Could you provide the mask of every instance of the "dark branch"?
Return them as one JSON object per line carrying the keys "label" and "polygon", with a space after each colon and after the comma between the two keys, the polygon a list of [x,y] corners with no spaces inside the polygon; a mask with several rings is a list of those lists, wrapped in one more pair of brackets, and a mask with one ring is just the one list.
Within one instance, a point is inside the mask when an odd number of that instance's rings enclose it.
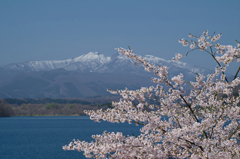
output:
{"label": "dark branch", "polygon": [[233,80],[235,80],[236,79],[238,74],[240,70],[240,65],[237,71]]}

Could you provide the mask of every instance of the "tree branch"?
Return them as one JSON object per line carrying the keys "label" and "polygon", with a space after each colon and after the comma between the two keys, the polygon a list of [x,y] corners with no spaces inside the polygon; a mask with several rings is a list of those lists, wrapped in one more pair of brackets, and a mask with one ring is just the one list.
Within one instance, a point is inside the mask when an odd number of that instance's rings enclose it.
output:
{"label": "tree branch", "polygon": [[238,74],[240,70],[240,65],[237,71],[233,80],[235,80],[236,79]]}

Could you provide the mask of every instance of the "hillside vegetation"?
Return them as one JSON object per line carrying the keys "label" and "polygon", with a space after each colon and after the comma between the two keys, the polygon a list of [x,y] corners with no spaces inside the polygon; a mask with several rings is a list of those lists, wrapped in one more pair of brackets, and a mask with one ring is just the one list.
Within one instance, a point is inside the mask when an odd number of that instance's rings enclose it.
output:
{"label": "hillside vegetation", "polygon": [[13,99],[9,98],[5,99],[0,99],[0,117],[19,116],[63,116],[82,115],[86,115],[82,112],[85,110],[108,109],[107,108],[111,107],[111,100],[116,100],[120,97],[114,96],[110,97],[102,97],[75,99],[53,99],[49,98],[37,99]]}
{"label": "hillside vegetation", "polygon": [[[65,116],[86,115],[82,112],[85,110],[89,110],[106,109],[110,107],[111,107],[111,101],[114,101],[119,100],[119,96],[95,96],[97,97],[87,98],[62,98],[58,99],[48,98],[35,99],[27,98],[26,99],[22,98],[19,99],[13,98],[0,99],[0,117],[21,116]],[[240,87],[239,85],[234,91],[234,96],[239,96],[238,91]],[[240,102],[238,105],[240,106]]]}

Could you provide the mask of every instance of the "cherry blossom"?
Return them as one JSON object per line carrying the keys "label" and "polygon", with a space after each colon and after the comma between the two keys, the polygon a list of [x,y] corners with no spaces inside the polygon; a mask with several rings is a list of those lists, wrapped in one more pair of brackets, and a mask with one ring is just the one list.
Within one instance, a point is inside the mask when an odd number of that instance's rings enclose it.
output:
{"label": "cherry blossom", "polygon": [[[151,80],[156,85],[149,87],[143,87],[137,90],[108,90],[114,94],[120,94],[122,97],[119,102],[112,102],[113,108],[109,108],[105,110],[86,110],[85,113],[90,116],[90,119],[97,122],[106,121],[113,123],[126,122],[144,126],[140,128],[141,135],[137,136],[125,136],[119,132],[107,132],[91,136],[94,140],[90,142],[75,140],[68,145],[63,146],[63,150],[75,150],[84,152],[85,157],[90,158],[168,158],[191,158],[195,159],[206,158],[210,159],[221,158],[240,158],[240,108],[238,104],[240,103],[240,97],[234,95],[234,89],[240,85],[240,78],[238,77],[239,67],[233,80],[227,79],[225,73],[229,64],[235,61],[239,62],[240,54],[239,42],[236,47],[228,45],[221,45],[215,42],[221,38],[221,34],[208,35],[208,31],[204,31],[201,36],[196,36],[189,34],[190,41],[182,39],[178,41],[184,46],[190,45],[191,50],[187,52],[186,56],[191,52],[198,49],[207,53],[215,60],[217,66],[212,74],[204,75],[196,72],[196,80],[188,82],[184,80],[184,74],[180,74],[169,79],[167,66],[155,66],[136,54],[131,50],[120,48],[116,49],[124,55],[143,65],[146,71],[153,72],[154,76]],[[173,59],[173,61],[182,59],[183,55],[178,53]],[[159,104],[153,104],[146,102],[148,98],[153,100]],[[187,85],[191,88],[190,92],[186,94],[185,90]],[[237,92],[240,93],[240,88]],[[198,40],[193,41],[194,38]]]}

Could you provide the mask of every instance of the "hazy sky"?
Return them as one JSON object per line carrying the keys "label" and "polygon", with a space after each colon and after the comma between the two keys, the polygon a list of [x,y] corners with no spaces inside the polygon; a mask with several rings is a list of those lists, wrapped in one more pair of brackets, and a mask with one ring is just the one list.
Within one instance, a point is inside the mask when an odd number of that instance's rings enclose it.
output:
{"label": "hazy sky", "polygon": [[[126,48],[130,45],[136,54],[143,55],[149,54],[169,60],[177,53],[181,53],[185,54],[189,49],[182,46],[177,42],[181,38],[187,38],[189,33],[197,35],[201,35],[204,30],[209,30],[209,34],[215,32],[220,33],[224,33],[219,43],[235,45],[235,39],[240,40],[240,0],[147,0],[0,0],[0,65],[4,64],[29,61],[34,60],[61,60],[79,56],[91,52],[99,52],[109,56],[115,53],[114,47],[122,47]],[[216,65],[209,55],[203,52],[193,52],[182,61],[189,63],[208,68],[214,68]],[[234,73],[240,63],[235,63],[229,70]]]}

